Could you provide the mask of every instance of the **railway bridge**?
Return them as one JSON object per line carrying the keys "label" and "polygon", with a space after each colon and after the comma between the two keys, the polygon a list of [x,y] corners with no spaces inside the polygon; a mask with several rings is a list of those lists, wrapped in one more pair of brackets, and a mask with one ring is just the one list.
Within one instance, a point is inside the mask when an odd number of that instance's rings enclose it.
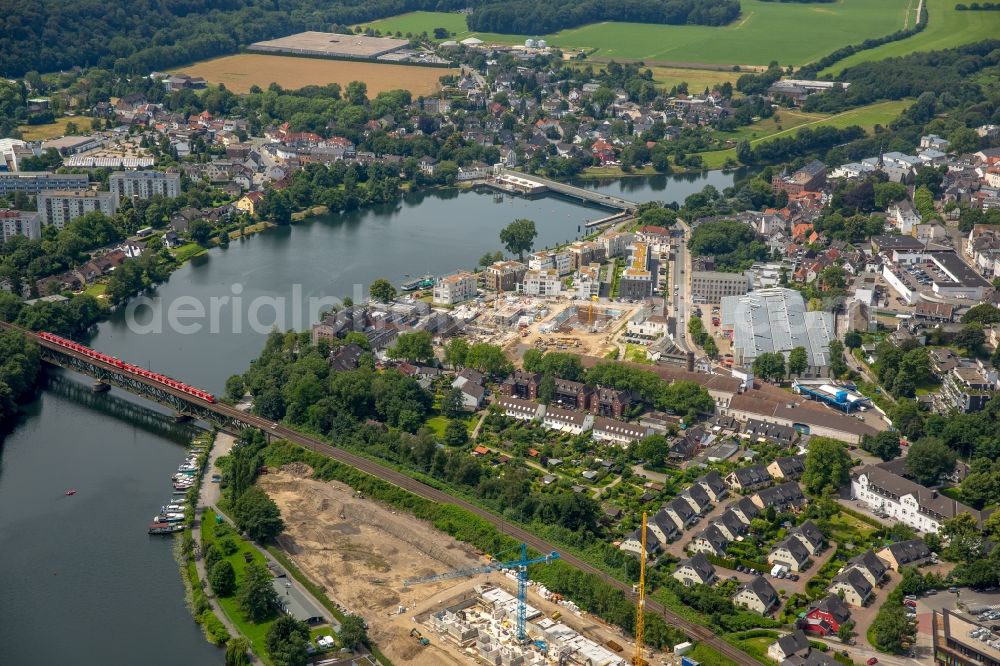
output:
{"label": "railway bridge", "polygon": [[[523,542],[541,554],[559,550],[555,545],[481,507],[432,487],[391,468],[268,420],[218,402],[209,393],[169,380],[183,388],[164,383],[165,376],[145,373],[141,369],[80,345],[67,346],[56,336],[31,332],[0,321],[0,327],[7,329],[15,328],[38,344],[45,362],[90,376],[100,382],[109,384],[169,407],[179,413],[214,424],[227,431],[252,427],[316,452],[433,502],[457,506],[489,522],[509,536]],[[695,623],[669,610],[655,600],[647,598],[644,603],[647,611],[661,615],[667,623],[680,629],[693,640],[703,642],[739,666],[761,666],[760,662],[714,634],[709,628]],[[631,597],[636,596],[631,586],[611,576],[571,553],[560,551],[562,561],[579,570],[596,576]]]}

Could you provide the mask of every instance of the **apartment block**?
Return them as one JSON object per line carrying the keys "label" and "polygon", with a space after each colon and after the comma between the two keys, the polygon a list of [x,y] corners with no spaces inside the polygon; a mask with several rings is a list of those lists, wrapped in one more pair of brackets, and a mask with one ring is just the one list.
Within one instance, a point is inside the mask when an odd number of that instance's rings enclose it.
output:
{"label": "apartment block", "polygon": [[181,181],[179,173],[169,173],[154,171],[134,171],[112,173],[109,179],[110,190],[118,202],[124,198],[145,200],[157,195],[167,198],[175,198],[181,194]]}
{"label": "apartment block", "polygon": [[98,211],[112,217],[117,209],[117,200],[111,192],[84,190],[77,191],[63,191],[43,192],[38,195],[38,210],[41,215],[41,221],[43,225],[54,225],[60,230],[69,222],[90,212]]}
{"label": "apartment block", "polygon": [[433,289],[433,302],[448,305],[462,302],[476,296],[478,292],[476,276],[467,272],[460,272],[440,279]]}
{"label": "apartment block", "polygon": [[46,172],[18,172],[14,173],[0,173],[0,195],[5,197],[17,191],[22,191],[29,194],[38,194],[42,192],[62,190],[79,190],[88,188],[89,177],[85,174],[61,174]]}
{"label": "apartment block", "polygon": [[40,213],[5,209],[0,209],[0,223],[2,223],[2,238],[4,242],[15,236],[23,236],[32,240],[38,240],[41,236]]}
{"label": "apartment block", "polygon": [[521,293],[533,296],[558,296],[561,291],[561,280],[559,275],[555,269],[541,269],[539,270],[528,270],[524,275],[520,288]]}
{"label": "apartment block", "polygon": [[480,274],[483,288],[493,291],[515,292],[528,268],[525,264],[515,261],[498,261],[487,267]]}

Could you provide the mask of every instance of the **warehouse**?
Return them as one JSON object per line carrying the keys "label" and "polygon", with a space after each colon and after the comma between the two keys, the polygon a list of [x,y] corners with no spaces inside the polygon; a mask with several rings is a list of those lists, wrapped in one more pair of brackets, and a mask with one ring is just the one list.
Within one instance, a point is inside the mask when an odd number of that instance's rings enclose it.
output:
{"label": "warehouse", "polygon": [[311,31],[307,31],[277,39],[258,42],[248,47],[249,51],[268,53],[281,53],[285,54],[360,60],[374,60],[381,56],[406,48],[410,42],[402,39],[363,36]]}

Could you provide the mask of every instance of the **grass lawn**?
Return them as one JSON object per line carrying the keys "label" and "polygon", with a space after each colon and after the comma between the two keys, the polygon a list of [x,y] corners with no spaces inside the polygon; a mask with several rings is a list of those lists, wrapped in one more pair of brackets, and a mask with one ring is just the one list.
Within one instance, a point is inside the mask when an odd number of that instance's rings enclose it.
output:
{"label": "grass lawn", "polygon": [[[438,438],[443,437],[448,423],[449,419],[442,414],[438,414],[428,419],[426,422],[427,427],[431,429]],[[464,420],[470,435],[478,420],[478,416],[474,415],[474,417],[469,417]]]}
{"label": "grass lawn", "polygon": [[90,128],[91,118],[64,116],[56,119],[54,123],[38,125],[22,125],[18,127],[22,135],[23,140],[28,141],[32,141],[45,140],[60,137],[66,135],[66,125],[71,122],[75,122],[80,131],[89,131]]}
{"label": "grass lawn", "polygon": [[626,344],[625,360],[636,363],[645,364],[651,364],[646,355],[647,350],[645,346],[629,343]]}
{"label": "grass lawn", "polygon": [[689,654],[692,659],[704,666],[735,666],[735,662],[731,660],[704,643],[697,643]]}
{"label": "grass lawn", "polygon": [[961,490],[959,487],[950,487],[948,488],[941,488],[940,491],[945,496],[957,501],[962,502],[963,500]]}
{"label": "grass lawn", "polygon": [[501,35],[469,32],[463,16],[457,13],[413,12],[366,24],[383,32],[431,32],[438,26],[455,33],[452,38],[461,40],[473,34],[486,42],[520,44],[528,37],[544,37],[550,45],[570,49],[596,49],[594,56],[600,59],[632,59],[673,63],[695,63],[761,65],[777,60],[783,65],[800,65],[817,59],[842,46],[889,34],[903,27],[910,6],[917,0],[840,0],[836,3],[812,4],[770,2],[748,0],[742,4],[742,17],[725,27],[662,25],[609,22],[592,24],[547,35]]}
{"label": "grass lawn", "polygon": [[95,283],[87,286],[82,293],[97,298],[103,297],[106,292],[107,288],[107,283]]}
{"label": "grass lawn", "polygon": [[173,253],[178,263],[182,264],[194,257],[204,253],[208,250],[196,243],[188,243],[175,249]]}
{"label": "grass lawn", "polygon": [[[914,52],[938,50],[997,37],[1000,33],[1000,12],[992,11],[956,11],[954,0],[926,0],[928,12],[928,24],[923,31],[909,38],[857,53],[820,72],[834,74],[862,62],[877,61],[892,57],[904,56]],[[858,43],[864,40],[859,38],[851,43]]]}
{"label": "grass lawn", "polygon": [[[266,663],[270,663],[266,647],[266,634],[273,620],[258,624],[253,623],[247,620],[239,606],[237,595],[227,597],[218,597],[218,602],[230,620],[247,639],[252,643],[254,653]],[[236,574],[237,586],[242,581],[248,564],[245,560],[244,553],[251,553],[252,561],[262,564],[266,563],[265,559],[261,553],[249,543],[243,541],[238,535],[232,537],[238,548],[235,553],[224,558],[232,564]],[[214,529],[215,525],[215,513],[210,510],[206,510],[203,516],[202,543],[203,549],[215,541]]]}
{"label": "grass lawn", "polygon": [[[815,116],[815,119],[798,122],[793,126],[788,126],[786,119],[791,113],[786,110],[778,111],[780,121],[774,124],[773,119],[763,120],[731,133],[726,133],[721,136],[737,138],[746,138],[745,132],[764,132],[763,136],[750,139],[750,146],[792,134],[804,127],[814,128],[827,126],[841,129],[853,125],[857,125],[870,132],[876,125],[886,125],[911,104],[913,100],[899,100],[882,102],[831,115],[794,113],[796,122],[803,116]],[[711,151],[701,153],[706,169],[722,168],[729,159],[736,160],[735,148]],[[777,130],[777,124],[782,125],[783,129]]]}
{"label": "grass lawn", "polygon": [[853,516],[841,511],[829,519],[830,528],[830,533],[827,535],[829,540],[841,544],[853,543],[858,544],[863,543],[867,540],[870,533],[874,528],[870,525]]}

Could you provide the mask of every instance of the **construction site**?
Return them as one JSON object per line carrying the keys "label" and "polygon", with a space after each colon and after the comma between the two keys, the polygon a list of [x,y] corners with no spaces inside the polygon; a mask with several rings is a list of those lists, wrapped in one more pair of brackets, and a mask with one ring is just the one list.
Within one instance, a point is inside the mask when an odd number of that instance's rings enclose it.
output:
{"label": "construction site", "polygon": [[[344,484],[312,480],[310,467],[294,462],[259,478],[260,486],[277,502],[287,527],[278,544],[307,576],[323,588],[325,594],[345,612],[359,614],[367,621],[371,638],[392,662],[430,666],[481,664],[512,666],[562,665],[621,666],[631,662],[635,645],[618,629],[577,608],[575,604],[526,579],[526,564],[551,562],[558,554],[529,558],[525,549],[489,558],[418,519],[363,497]],[[647,657],[648,663],[664,663]]]}

